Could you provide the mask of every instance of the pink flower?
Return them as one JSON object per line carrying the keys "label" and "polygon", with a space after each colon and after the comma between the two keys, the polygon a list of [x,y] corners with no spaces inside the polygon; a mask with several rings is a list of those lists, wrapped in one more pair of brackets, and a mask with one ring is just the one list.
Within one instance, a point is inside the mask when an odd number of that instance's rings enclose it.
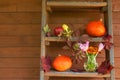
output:
{"label": "pink flower", "polygon": [[87,43],[81,44],[83,43],[78,43],[79,46],[81,50],[86,51],[88,50],[89,46],[89,41],[85,42]]}
{"label": "pink flower", "polygon": [[99,52],[103,49],[105,45],[104,46],[101,42],[98,47],[98,52]]}

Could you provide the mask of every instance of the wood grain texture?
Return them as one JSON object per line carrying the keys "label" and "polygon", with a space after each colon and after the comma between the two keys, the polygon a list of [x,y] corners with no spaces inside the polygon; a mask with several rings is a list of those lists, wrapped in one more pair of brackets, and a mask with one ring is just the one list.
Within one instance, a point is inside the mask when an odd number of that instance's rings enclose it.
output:
{"label": "wood grain texture", "polygon": [[[40,37],[38,36],[1,36],[0,39],[0,47],[11,47],[9,46],[14,47],[22,47],[20,46],[26,47],[30,47],[28,46],[33,47],[40,47],[39,43],[40,45]],[[120,46],[120,42],[118,41],[120,38],[119,36],[114,36],[114,45],[115,47],[119,47]],[[54,47],[56,44],[58,44],[58,46],[62,46],[62,44],[58,42],[59,43],[54,43],[53,45],[50,45]]]}
{"label": "wood grain texture", "polygon": [[[84,23],[85,24],[92,20],[98,20],[104,15],[100,15],[100,13],[98,12],[93,12],[95,13],[91,12],[87,12],[87,13],[83,11],[84,12],[76,12],[78,13],[74,12],[61,12],[57,11],[59,12],[53,12],[55,13],[51,14],[50,18],[49,23],[53,23],[64,24],[62,23],[71,24],[73,23],[76,24],[80,23],[78,24],[82,23],[83,24]],[[59,15],[60,14],[62,15]]]}
{"label": "wood grain texture", "polygon": [[34,79],[39,77],[39,68],[34,69],[36,68],[28,69],[21,69],[23,68],[18,69],[20,68],[16,69],[18,68],[10,69],[9,68],[3,69],[1,67],[0,72],[0,78],[5,79],[10,79],[8,78],[13,79],[11,78],[15,79],[19,79],[24,78],[22,79],[29,78],[33,79],[34,77]]}
{"label": "wood grain texture", "polygon": [[[87,23],[92,20],[98,20],[103,16],[98,13],[90,13],[88,14],[87,12],[87,17],[85,13],[83,13],[75,14],[73,17],[73,13],[70,13],[68,16],[67,13],[64,13],[58,12],[50,16],[53,18],[51,18],[49,23],[61,23],[59,24],[66,23],[78,23],[76,24],[80,23],[78,24],[83,23]],[[41,21],[40,16],[41,14],[39,12],[35,12],[33,13],[0,13],[0,18],[3,20],[0,20],[0,24],[40,24]],[[119,23],[120,15],[119,17],[120,12],[113,12],[113,23]],[[57,13],[62,14],[61,16],[57,15],[59,14]],[[81,15],[83,16],[78,16]]]}
{"label": "wood grain texture", "polygon": [[62,78],[58,77],[53,77],[49,80],[57,80],[55,79],[60,80],[105,80],[102,78],[73,78],[63,77],[65,78],[61,77]]}
{"label": "wood grain texture", "polygon": [[40,58],[19,58],[15,57],[17,58],[0,58],[0,68],[39,68],[40,66],[39,67],[40,63]]}
{"label": "wood grain texture", "polygon": [[14,47],[19,47],[21,46],[26,47],[24,46],[28,47],[31,46],[31,47],[35,46],[33,47],[39,47],[40,45],[40,37],[38,36],[1,36],[0,39],[0,46],[3,47],[11,47],[9,46]]}
{"label": "wood grain texture", "polygon": [[39,76],[38,78],[31,78],[27,77],[29,78],[1,78],[0,80],[39,80]]}
{"label": "wood grain texture", "polygon": [[36,35],[40,36],[40,32],[41,28],[40,30],[40,24],[1,24],[0,27],[0,36],[36,36]]}
{"label": "wood grain texture", "polygon": [[[0,8],[0,12],[17,12],[15,11],[20,12],[34,12],[32,11],[36,12],[41,11],[41,0],[33,0],[35,1],[31,0],[22,0],[18,1],[14,0],[10,1],[11,0],[1,0],[1,4],[0,5],[2,5]],[[113,11],[120,11],[119,4],[120,3],[119,0],[112,0],[113,5],[112,5],[113,7]],[[81,0],[77,0],[79,1]],[[101,0],[97,0],[99,1]]]}
{"label": "wood grain texture", "polygon": [[60,7],[64,8],[68,7],[66,8],[73,8],[71,7],[75,8],[86,7],[99,7],[97,8],[102,7],[103,7],[107,5],[107,3],[106,2],[102,2],[96,3],[98,2],[94,3],[90,2],[91,3],[87,2],[75,1],[70,2],[69,0],[69,2],[67,1],[62,2],[64,1],[48,1],[47,4],[48,8],[49,7],[57,8],[55,7],[62,8]]}
{"label": "wood grain texture", "polygon": [[[9,59],[10,58],[39,58],[40,54],[39,50],[40,52],[40,47],[3,47],[1,48],[0,49],[0,58],[4,58],[2,59],[7,58]],[[39,63],[38,62],[38,64],[39,64]]]}
{"label": "wood grain texture", "polygon": [[115,68],[120,68],[120,64],[118,63],[120,60],[119,58],[115,58]]}
{"label": "wood grain texture", "polygon": [[8,1],[10,0],[1,0],[0,6],[1,4],[0,11],[1,12],[15,12],[16,10],[16,0]]}
{"label": "wood grain texture", "polygon": [[106,78],[110,77],[110,74],[106,74],[104,75],[93,72],[94,73],[84,72],[80,72],[82,73],[76,72],[77,73],[73,72],[69,72],[71,71],[65,72],[58,72],[56,71],[52,72],[53,71],[45,73],[45,76],[48,76],[52,77],[50,76],[57,77],[70,77],[68,78],[73,77],[84,77],[82,78],[86,77],[90,77],[93,78],[94,77],[101,78],[108,77]]}
{"label": "wood grain texture", "polygon": [[120,6],[119,8],[120,1],[118,0],[112,0],[112,10],[115,11],[120,11]]}
{"label": "wood grain texture", "polygon": [[41,1],[43,0],[18,0],[17,3],[17,11],[20,12],[41,12]]}
{"label": "wood grain texture", "polygon": [[[51,57],[55,57],[59,55],[59,54],[64,55],[72,56],[73,52],[72,54],[72,49],[71,51],[68,47],[68,49],[64,49],[65,46],[64,45],[61,47],[47,47],[47,55]],[[102,51],[101,54],[100,54],[97,56],[102,58],[105,57],[104,51]],[[57,43],[56,45],[58,45]],[[51,54],[52,54],[52,55],[51,56]]]}
{"label": "wood grain texture", "polygon": [[116,68],[115,71],[115,77],[118,79],[120,79],[120,75],[119,77],[120,72],[120,68]]}
{"label": "wood grain texture", "polygon": [[[120,18],[120,14],[119,16],[120,12],[118,11],[115,12],[115,10],[112,14],[113,22],[113,24],[119,24],[120,22],[119,23]],[[117,16],[117,17],[116,18],[116,16]]]}
{"label": "wood grain texture", "polygon": [[[0,0],[0,47],[0,80],[40,80],[39,77],[39,70],[40,64],[39,66],[40,60],[40,37],[41,17],[41,1],[43,0]],[[83,13],[79,12],[75,13],[65,12],[55,12],[54,14],[50,14],[50,23],[49,21],[50,27],[58,26],[64,23],[66,23],[73,27],[74,30],[76,30],[80,28],[84,29],[86,29],[81,27],[85,27],[88,22],[94,20],[99,20],[104,15],[100,15],[97,11],[90,13],[90,11],[86,14],[84,10]],[[118,0],[112,0],[113,4],[113,22],[114,38],[115,58],[115,68],[116,80],[120,80],[119,74],[120,70],[120,62],[119,64],[120,58],[119,60],[120,54],[120,42],[119,44],[120,36],[120,21],[119,23],[120,17],[120,6],[119,8],[120,1]],[[61,47],[56,47],[50,46],[48,49],[49,53],[51,53],[50,56],[57,56],[57,54],[65,52],[65,54],[67,54],[71,51],[68,50],[62,51],[59,49]],[[53,77],[49,79],[52,80],[102,80],[104,79],[88,78],[67,78]],[[99,64],[103,58],[104,56],[105,55],[101,54],[97,57],[102,57],[102,58],[98,59]],[[58,50],[58,52],[53,50]],[[85,1],[86,0],[81,0],[81,1]],[[97,0],[95,1],[99,1],[101,0]],[[66,13],[70,13],[69,15]],[[94,0],[90,0],[92,1]]]}
{"label": "wood grain texture", "polygon": [[0,19],[3,19],[1,20],[0,20],[0,24],[31,24],[40,23],[41,21],[40,16],[41,16],[40,12],[36,12],[32,13],[33,12],[29,13],[30,12],[23,13],[17,13],[14,12],[10,13],[0,13]]}
{"label": "wood grain texture", "polygon": [[120,45],[120,41],[119,43],[120,37],[120,36],[116,36],[112,37],[114,38],[114,46],[118,46],[119,48]]}
{"label": "wood grain texture", "polygon": [[35,1],[31,0],[11,0],[13,1],[7,0],[1,0],[0,6],[1,4],[0,11],[1,12],[7,12],[5,13],[10,12],[40,12],[41,10],[41,0],[33,0]]}
{"label": "wood grain texture", "polygon": [[115,58],[119,58],[120,56],[120,47],[114,47],[114,52]]}

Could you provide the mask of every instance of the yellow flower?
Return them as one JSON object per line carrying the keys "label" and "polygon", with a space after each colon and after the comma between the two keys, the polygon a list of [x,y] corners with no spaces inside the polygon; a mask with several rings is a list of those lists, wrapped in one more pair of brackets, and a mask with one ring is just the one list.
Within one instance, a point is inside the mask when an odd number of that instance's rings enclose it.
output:
{"label": "yellow flower", "polygon": [[68,25],[64,24],[63,23],[62,28],[66,31],[68,31],[68,27],[69,29]]}

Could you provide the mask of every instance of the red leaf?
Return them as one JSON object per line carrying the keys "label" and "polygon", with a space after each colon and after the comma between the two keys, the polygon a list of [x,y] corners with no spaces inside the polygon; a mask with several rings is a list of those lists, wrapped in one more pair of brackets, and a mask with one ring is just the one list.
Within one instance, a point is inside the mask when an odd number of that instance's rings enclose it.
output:
{"label": "red leaf", "polygon": [[110,42],[110,41],[106,41],[104,42],[105,46],[105,49],[110,50],[111,48],[112,45],[113,47],[113,43]]}
{"label": "red leaf", "polygon": [[112,36],[108,34],[109,35],[104,36],[103,39],[106,40],[110,41],[112,37]]}
{"label": "red leaf", "polygon": [[107,35],[103,37],[104,42],[105,46],[105,49],[110,50],[111,48],[112,45],[113,47],[113,43],[111,42],[112,36],[111,35]]}
{"label": "red leaf", "polygon": [[105,74],[110,73],[110,71],[114,68],[110,63],[110,61],[105,61],[103,62],[102,62],[100,66],[98,68],[98,73]]}
{"label": "red leaf", "polygon": [[109,65],[109,69],[108,67],[107,73],[111,73],[110,72],[114,67],[111,65]]}
{"label": "red leaf", "polygon": [[42,66],[43,70],[46,72],[50,71],[51,67],[51,62],[50,58],[46,56],[47,57],[43,57],[41,58]]}

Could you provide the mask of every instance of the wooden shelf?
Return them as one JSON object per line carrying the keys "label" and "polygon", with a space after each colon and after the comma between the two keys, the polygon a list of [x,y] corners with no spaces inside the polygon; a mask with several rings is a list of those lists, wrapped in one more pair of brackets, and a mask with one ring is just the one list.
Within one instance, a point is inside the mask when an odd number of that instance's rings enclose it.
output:
{"label": "wooden shelf", "polygon": [[98,8],[107,6],[107,2],[87,2],[73,1],[47,1],[47,7],[54,8],[52,7],[57,8],[62,8],[60,7],[64,8],[68,7],[67,8],[75,7],[73,8],[77,7],[75,8],[87,7],[88,8],[89,7]]}
{"label": "wooden shelf", "polygon": [[[45,37],[45,41],[55,42],[56,41],[62,42],[66,40],[65,38],[53,37]],[[95,42],[103,42],[103,39],[101,38],[90,38],[90,41]],[[81,38],[74,37],[74,38],[69,39],[72,41],[76,41]]]}
{"label": "wooden shelf", "polygon": [[[85,2],[70,0],[71,1],[67,0],[66,1],[56,0],[42,0],[42,9],[41,16],[42,14],[41,21],[41,30],[43,29],[46,24],[48,24],[49,20],[49,18],[50,18],[55,16],[48,17],[51,15],[52,11],[54,12],[55,11],[63,12],[64,13],[66,11],[70,11],[72,13],[74,11],[78,11],[84,14],[84,12],[88,13],[89,10],[90,12],[95,13],[92,11],[96,11],[97,14],[98,12],[103,15],[100,17],[104,17],[104,22],[106,26],[107,31],[109,35],[113,36],[112,25],[112,9],[111,2],[113,1],[109,0],[101,0],[106,2],[96,2],[96,0],[95,0],[91,2]],[[44,69],[43,71],[42,66],[40,66],[41,70],[40,68],[40,80],[49,80],[49,77],[80,77],[97,77],[104,78],[104,80],[106,80],[110,78],[110,80],[115,80],[114,71],[113,69],[110,73],[111,74],[104,74],[106,75],[99,74],[96,72],[75,72],[69,71],[63,72],[59,72],[52,70],[49,72],[44,72]],[[46,48],[47,48],[47,41],[49,46],[49,42],[65,42],[66,40],[65,38],[51,37],[45,37],[45,35],[43,31],[41,31],[41,53],[40,58],[41,56],[45,57],[46,56],[48,52]],[[111,51],[105,51],[106,53],[106,60],[110,60],[111,65],[115,66],[114,65],[114,48],[113,48],[111,49],[109,50]],[[102,37],[91,37],[89,40],[92,42],[103,42],[103,41]],[[78,38],[74,37],[73,37],[69,40],[73,41],[77,41],[78,39],[85,40],[83,37]],[[80,21],[80,23],[82,19],[85,20],[86,20],[87,17],[84,15],[79,15],[82,16]],[[89,16],[91,17],[87,19],[92,20],[95,18],[97,19],[97,17],[95,17],[91,18],[93,16]],[[76,18],[71,17],[74,19],[77,19],[77,16],[74,17]],[[63,18],[64,16],[61,12],[60,18],[62,14]],[[85,14],[87,15],[91,15],[92,14]],[[111,41],[113,44],[113,39]],[[58,13],[57,16],[54,17],[58,17]],[[92,0],[87,0],[90,1]],[[48,78],[45,77],[47,76]],[[96,14],[95,16],[97,16]],[[75,24],[74,22],[73,24]],[[55,46],[57,46],[56,44]],[[51,45],[50,47],[52,47]],[[62,18],[61,19],[62,21]]]}
{"label": "wooden shelf", "polygon": [[46,71],[45,76],[49,76],[60,77],[104,77],[102,78],[110,77],[110,74],[104,74],[106,75],[100,74],[99,74],[96,72],[74,72],[70,71],[64,72],[50,71],[51,72],[47,72]]}

